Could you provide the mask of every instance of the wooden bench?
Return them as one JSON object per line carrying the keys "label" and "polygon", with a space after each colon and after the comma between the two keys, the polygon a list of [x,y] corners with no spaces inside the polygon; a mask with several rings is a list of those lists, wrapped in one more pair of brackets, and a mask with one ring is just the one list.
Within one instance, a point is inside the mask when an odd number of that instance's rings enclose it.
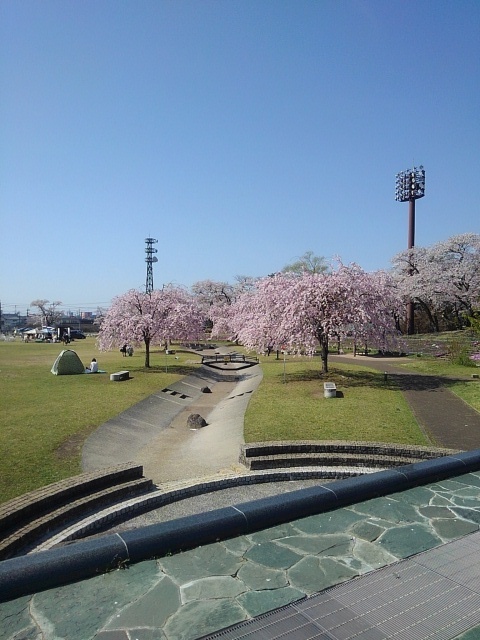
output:
{"label": "wooden bench", "polygon": [[337,393],[336,386],[336,384],[332,382],[325,382],[324,385],[324,397],[327,398],[336,397]]}
{"label": "wooden bench", "polygon": [[119,381],[128,380],[129,378],[129,371],[121,371],[110,374],[110,381]]}

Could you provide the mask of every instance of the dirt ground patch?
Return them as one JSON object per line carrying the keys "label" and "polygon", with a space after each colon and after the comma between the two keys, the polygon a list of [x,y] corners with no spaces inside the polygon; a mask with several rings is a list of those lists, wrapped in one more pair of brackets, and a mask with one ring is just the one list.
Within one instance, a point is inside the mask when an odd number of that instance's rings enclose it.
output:
{"label": "dirt ground patch", "polygon": [[56,457],[61,460],[63,460],[77,456],[80,456],[81,450],[85,440],[85,437],[81,434],[74,434],[60,445],[55,452]]}

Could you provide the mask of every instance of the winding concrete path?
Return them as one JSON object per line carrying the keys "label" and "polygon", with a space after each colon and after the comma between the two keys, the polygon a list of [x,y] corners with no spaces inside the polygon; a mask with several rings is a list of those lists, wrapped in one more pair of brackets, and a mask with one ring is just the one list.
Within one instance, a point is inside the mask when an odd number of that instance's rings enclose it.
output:
{"label": "winding concrete path", "polygon": [[[135,456],[135,461],[140,462],[144,465],[144,474],[152,479],[156,484],[174,480],[183,480],[213,475],[219,473],[246,472],[238,463],[241,445],[245,442],[243,436],[244,416],[251,395],[261,381],[262,376],[260,367],[256,365],[238,381],[227,380],[218,382],[212,387],[212,394],[204,394],[178,414],[167,428],[160,431],[154,439]],[[191,413],[197,413],[204,417],[209,426],[196,430],[191,430],[186,426],[188,417]]]}
{"label": "winding concrete path", "polygon": [[[259,365],[240,370],[226,369],[220,372],[203,365],[196,375],[191,375],[152,395],[100,426],[85,442],[82,453],[82,467],[85,472],[125,462],[134,461],[144,465],[144,473],[156,484],[236,471],[243,437],[244,414],[251,395],[263,378]],[[209,425],[194,432],[187,427],[188,415],[199,413]],[[211,393],[202,393],[204,387],[209,387]]]}

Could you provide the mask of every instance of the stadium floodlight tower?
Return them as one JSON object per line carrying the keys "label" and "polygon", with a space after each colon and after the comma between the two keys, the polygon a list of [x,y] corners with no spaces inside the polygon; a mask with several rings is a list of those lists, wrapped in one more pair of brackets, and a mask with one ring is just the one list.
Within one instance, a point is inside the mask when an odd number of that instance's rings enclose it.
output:
{"label": "stadium floodlight tower", "polygon": [[151,294],[153,290],[153,270],[152,265],[154,262],[158,262],[158,258],[152,254],[157,253],[157,249],[153,248],[153,244],[158,242],[158,240],[150,237],[145,239],[146,247],[145,251],[147,255],[145,259],[147,264],[146,283],[146,293]]}
{"label": "stadium floodlight tower", "polygon": [[[424,168],[421,164],[418,168],[416,167],[401,172],[396,175],[396,184],[395,199],[400,202],[409,202],[408,248],[411,249],[414,247],[415,235],[415,201],[425,196],[425,172]],[[412,301],[407,302],[407,333],[411,336],[414,332],[414,305]]]}

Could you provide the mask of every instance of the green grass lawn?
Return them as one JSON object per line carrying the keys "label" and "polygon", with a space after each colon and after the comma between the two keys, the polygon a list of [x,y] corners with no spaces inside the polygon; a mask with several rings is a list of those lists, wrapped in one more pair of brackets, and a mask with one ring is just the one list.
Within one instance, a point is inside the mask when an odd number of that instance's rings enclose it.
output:
{"label": "green grass lawn", "polygon": [[112,383],[108,374],[55,376],[50,371],[54,361],[63,348],[62,344],[49,344],[13,342],[0,342],[0,449],[2,453],[2,469],[0,475],[0,502],[47,484],[80,472],[81,448],[85,438],[101,424],[149,395],[188,374],[200,359],[192,354],[176,353],[179,359],[154,351],[151,355],[152,369],[144,370],[144,351],[138,351],[131,357],[123,358],[120,352],[99,353],[92,337],[69,344],[87,367],[93,357],[97,358],[100,368],[110,373],[128,368],[132,379],[124,382]]}
{"label": "green grass lawn", "polygon": [[[189,374],[200,362],[199,356],[177,350],[176,358],[154,350],[151,356],[151,370],[144,369],[144,350],[137,350],[132,357],[123,358],[118,351],[99,353],[92,337],[69,345],[87,366],[95,356],[107,374],[55,376],[49,371],[63,345],[14,342],[0,342],[0,449],[2,453],[2,470],[0,474],[0,502],[81,471],[81,449],[84,441],[98,426],[154,392]],[[343,440],[390,442],[427,445],[427,441],[401,393],[383,379],[383,373],[361,366],[331,364],[328,379],[334,381],[344,397],[340,400],[324,398],[319,358],[288,358],[285,363],[273,356],[260,358],[264,377],[259,389],[252,395],[245,418],[245,438],[247,442],[267,440]],[[474,382],[450,380],[456,377],[468,377],[473,369],[452,366],[443,361],[413,358],[405,366],[413,370],[450,377],[448,387],[480,411],[480,383]],[[110,383],[108,373],[128,368],[132,377],[128,382]]]}
{"label": "green grass lawn", "polygon": [[262,358],[264,379],[249,403],[245,418],[245,441],[250,442],[269,440],[342,440],[390,442],[425,445],[430,444],[419,427],[401,392],[383,381],[383,373],[360,366],[334,364],[329,366],[328,380],[337,383],[337,393],[343,395],[341,399],[325,399],[323,393],[324,378],[320,377],[321,364],[318,357],[311,359],[290,357],[285,364],[285,377],[283,361],[271,358]]}

